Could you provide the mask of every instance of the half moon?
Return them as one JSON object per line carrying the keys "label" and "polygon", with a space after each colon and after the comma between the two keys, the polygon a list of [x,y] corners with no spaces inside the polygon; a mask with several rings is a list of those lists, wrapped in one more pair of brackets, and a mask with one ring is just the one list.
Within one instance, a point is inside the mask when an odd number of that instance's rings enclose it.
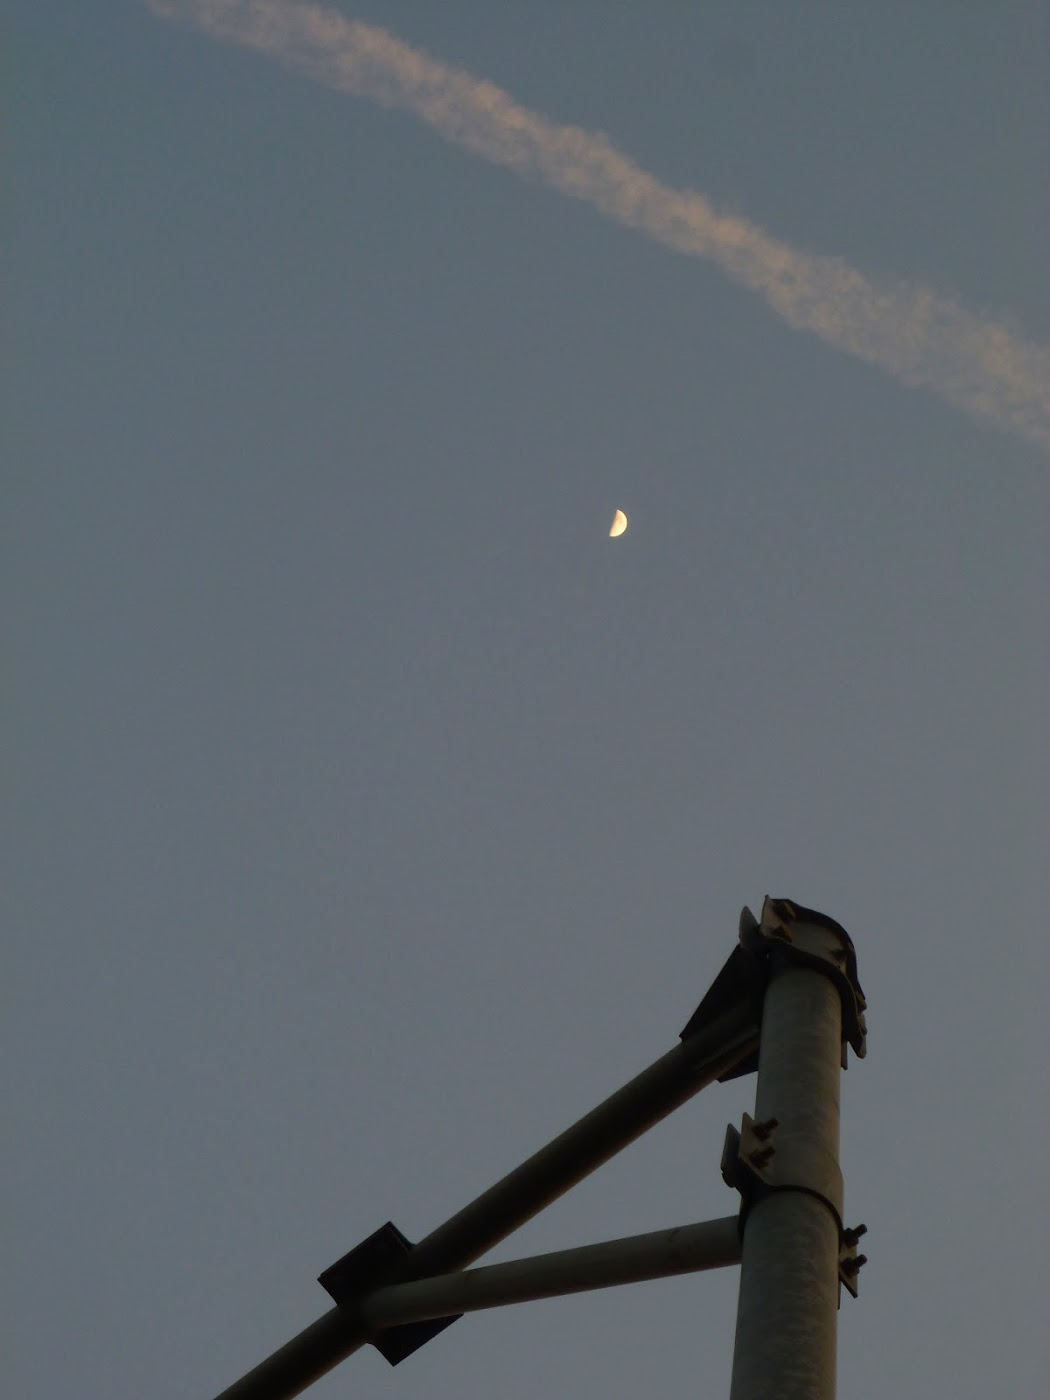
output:
{"label": "half moon", "polygon": [[609,533],[610,537],[617,537],[625,533],[628,527],[628,517],[622,510],[617,509],[615,513]]}

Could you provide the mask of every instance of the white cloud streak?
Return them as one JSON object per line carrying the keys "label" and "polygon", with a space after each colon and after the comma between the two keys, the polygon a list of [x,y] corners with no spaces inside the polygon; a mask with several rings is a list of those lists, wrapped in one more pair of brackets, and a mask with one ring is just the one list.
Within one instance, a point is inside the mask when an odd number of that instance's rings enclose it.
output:
{"label": "white cloud streak", "polygon": [[701,193],[667,187],[620,152],[600,133],[554,123],[519,104],[493,84],[434,59],[379,28],[350,20],[320,5],[289,0],[145,0],[157,16],[188,21],[211,35],[263,52],[320,83],[388,107],[409,109],[452,144],[586,202],[617,223],[632,227],[680,253],[710,259],[730,277],[764,299],[787,323],[886,371],[910,386],[924,386],[956,405],[1042,447],[1050,447],[1050,350],[919,285],[877,284],[839,259],[800,251],[775,239],[747,220],[718,213]]}

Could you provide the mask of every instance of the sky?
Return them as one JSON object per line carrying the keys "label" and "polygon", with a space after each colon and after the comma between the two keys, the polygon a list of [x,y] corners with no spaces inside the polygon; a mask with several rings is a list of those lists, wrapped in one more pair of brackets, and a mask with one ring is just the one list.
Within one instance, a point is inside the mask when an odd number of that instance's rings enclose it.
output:
{"label": "sky", "polygon": [[[341,0],[308,10],[283,0],[9,0],[4,21],[2,340],[5,957],[5,1393],[24,1399],[212,1396],[328,1308],[319,1273],[389,1218],[416,1240],[673,1045],[734,943],[739,909],[773,893],[827,912],[853,935],[868,1008],[868,1053],[842,1079],[842,1156],[848,1222],[868,1224],[860,1297],[839,1312],[839,1397],[1036,1395],[1049,1360],[1042,1309],[1050,1286],[1044,929],[1050,766],[1046,717],[1050,283],[1045,260],[1048,4],[906,6]],[[320,1398],[728,1394],[737,1276],[726,1270],[468,1316],[396,1369],[365,1348],[308,1392]],[[719,1167],[724,1128],[753,1106],[753,1077],[712,1087],[492,1252],[504,1259],[733,1213]]]}

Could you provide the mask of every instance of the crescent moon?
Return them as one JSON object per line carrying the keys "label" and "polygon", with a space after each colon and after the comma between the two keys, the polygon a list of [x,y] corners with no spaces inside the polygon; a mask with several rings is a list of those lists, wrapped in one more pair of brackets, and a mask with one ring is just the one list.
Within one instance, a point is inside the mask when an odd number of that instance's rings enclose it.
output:
{"label": "crescent moon", "polygon": [[615,513],[609,533],[610,537],[617,537],[625,533],[628,527],[628,517],[622,510],[617,509]]}

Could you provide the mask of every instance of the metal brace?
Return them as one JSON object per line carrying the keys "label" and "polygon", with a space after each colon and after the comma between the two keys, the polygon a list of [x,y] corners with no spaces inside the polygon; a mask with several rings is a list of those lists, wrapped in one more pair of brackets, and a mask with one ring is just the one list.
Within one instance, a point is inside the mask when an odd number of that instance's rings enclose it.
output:
{"label": "metal brace", "polygon": [[[746,906],[740,911],[738,943],[680,1036],[685,1041],[729,1005],[751,1002],[756,1025],[761,1023],[761,1008],[771,959],[778,958],[820,970],[832,979],[839,993],[842,1009],[842,1069],[847,1067],[847,1043],[861,1059],[866,1052],[865,998],[858,981],[855,948],[847,932],[830,917],[787,900],[765,897],[761,923]],[[720,1076],[721,1082],[757,1071],[758,1050]]]}
{"label": "metal brace", "polygon": [[859,1059],[866,1055],[865,998],[858,980],[856,955],[852,941],[842,926],[827,916],[784,899],[776,899],[766,896],[760,921],[741,919],[741,944],[764,950],[767,958],[773,956],[821,971],[831,978],[838,990],[842,1008],[842,1068],[847,1069],[846,1043],[850,1045]]}
{"label": "metal brace", "polygon": [[855,1299],[858,1295],[858,1272],[867,1262],[867,1255],[857,1253],[857,1244],[861,1236],[867,1232],[867,1225],[861,1224],[841,1232],[839,1258],[839,1281]]}
{"label": "metal brace", "polygon": [[742,1239],[747,1216],[756,1201],[766,1194],[780,1190],[802,1191],[820,1200],[833,1213],[839,1233],[839,1281],[853,1297],[857,1297],[857,1276],[868,1257],[857,1253],[857,1243],[868,1227],[864,1225],[846,1229],[842,1223],[843,1195],[842,1175],[837,1166],[830,1172],[827,1163],[808,1156],[798,1143],[784,1143],[778,1157],[776,1134],[780,1125],[775,1117],[757,1122],[745,1112],[739,1131],[731,1123],[727,1128],[721,1163],[721,1173],[727,1185],[741,1194],[739,1228]]}
{"label": "metal brace", "polygon": [[[350,1307],[359,1299],[386,1283],[405,1282],[412,1277],[409,1259],[414,1246],[393,1223],[388,1221],[321,1274],[318,1280],[337,1304]],[[401,1324],[384,1330],[372,1338],[373,1344],[391,1365],[396,1365],[461,1316],[457,1315],[445,1318]]]}

